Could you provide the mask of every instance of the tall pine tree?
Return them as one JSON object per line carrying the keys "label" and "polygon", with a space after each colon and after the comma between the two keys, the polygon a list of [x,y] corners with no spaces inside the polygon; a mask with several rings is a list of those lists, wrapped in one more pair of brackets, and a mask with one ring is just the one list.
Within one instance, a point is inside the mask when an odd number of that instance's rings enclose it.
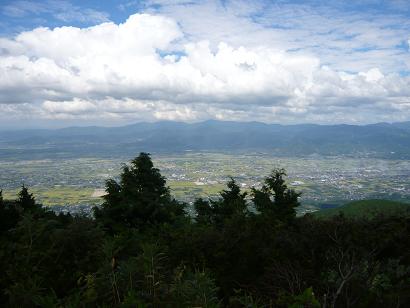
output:
{"label": "tall pine tree", "polygon": [[265,182],[261,189],[252,188],[253,201],[255,208],[265,216],[285,221],[290,221],[296,216],[296,209],[300,204],[298,200],[300,194],[291,189],[289,189],[285,183],[284,177],[287,175],[284,169],[277,169],[272,171],[271,175],[265,179]]}
{"label": "tall pine tree", "polygon": [[164,177],[160,174],[159,169],[153,167],[153,163],[148,153],[140,153],[140,155],[131,161],[131,164],[123,167],[119,183],[112,179],[106,181],[106,190],[107,194],[104,197],[104,202],[100,208],[94,208],[95,218],[114,232],[120,230],[124,227],[129,227],[142,229],[151,226],[159,224],[172,222],[177,216],[184,214],[183,206],[172,199]]}
{"label": "tall pine tree", "polygon": [[21,190],[18,195],[18,197],[19,197],[17,202],[19,206],[24,210],[22,211],[32,211],[36,209],[36,204],[35,199],[32,193],[29,193],[28,189],[23,183]]}

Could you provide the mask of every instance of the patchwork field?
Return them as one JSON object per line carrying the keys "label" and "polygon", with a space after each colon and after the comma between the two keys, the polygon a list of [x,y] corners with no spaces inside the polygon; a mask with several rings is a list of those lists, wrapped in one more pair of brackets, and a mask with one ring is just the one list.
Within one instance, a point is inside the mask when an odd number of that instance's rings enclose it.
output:
{"label": "patchwork field", "polygon": [[[177,199],[189,202],[198,197],[215,198],[223,188],[229,177],[235,178],[242,188],[247,191],[253,186],[259,186],[273,168],[285,168],[288,173],[288,184],[296,190],[302,192],[301,200],[305,211],[312,211],[318,208],[334,207],[351,200],[378,198],[408,202],[410,198],[410,160],[396,160],[336,157],[324,157],[290,158],[276,157],[263,153],[240,154],[234,155],[219,153],[199,153],[187,152],[182,154],[168,155],[152,155],[156,166],[166,178],[173,194]],[[104,191],[104,183],[109,178],[117,178],[123,163],[127,163],[132,157],[123,157],[110,159],[92,158],[31,160],[0,160],[0,187],[3,191],[5,198],[14,198],[22,184],[28,186],[39,202],[49,206],[72,206],[81,205],[86,206],[99,204]]]}

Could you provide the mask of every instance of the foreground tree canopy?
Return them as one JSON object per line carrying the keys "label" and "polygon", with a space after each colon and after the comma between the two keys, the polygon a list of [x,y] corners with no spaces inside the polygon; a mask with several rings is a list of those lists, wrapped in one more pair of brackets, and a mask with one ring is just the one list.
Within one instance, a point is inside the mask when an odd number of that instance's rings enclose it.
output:
{"label": "foreground tree canopy", "polygon": [[148,153],[141,153],[138,157],[131,161],[131,166],[124,165],[119,183],[111,179],[106,182],[106,195],[103,197],[105,201],[100,208],[94,209],[96,219],[113,232],[127,228],[145,229],[160,224],[167,223],[171,223],[179,216],[183,216],[183,212],[184,205],[179,203],[172,199],[164,177],[160,173],[154,166]]}
{"label": "foreground tree canopy", "polygon": [[4,200],[0,191],[0,304],[6,307],[336,307],[408,307],[410,303],[410,221],[408,216],[395,216],[353,219],[337,216],[327,219],[318,219],[308,215],[296,217],[299,193],[287,188],[284,169],[274,170],[260,187],[247,192],[242,192],[234,179],[230,179],[218,198],[213,200],[197,199],[192,206],[174,200],[164,178],[153,165],[149,154],[142,153],[128,165],[124,165],[119,180],[107,180],[103,205],[94,209],[95,218],[54,213],[39,205],[27,187],[23,186],[16,201]]}

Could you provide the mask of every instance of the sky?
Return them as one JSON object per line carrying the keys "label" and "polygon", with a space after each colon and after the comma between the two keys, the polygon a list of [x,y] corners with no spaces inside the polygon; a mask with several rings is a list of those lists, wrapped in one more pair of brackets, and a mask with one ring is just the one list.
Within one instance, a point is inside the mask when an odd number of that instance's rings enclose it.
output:
{"label": "sky", "polygon": [[188,0],[138,1],[83,1],[49,0],[40,1],[20,0],[10,1],[0,0],[0,128],[36,128],[97,125],[114,126],[144,121],[152,122],[165,120],[196,122],[210,119],[236,121],[255,121],[285,124],[309,123],[328,124],[361,124],[404,121],[410,121],[410,0],[317,1],[276,0],[268,1],[192,1]]}

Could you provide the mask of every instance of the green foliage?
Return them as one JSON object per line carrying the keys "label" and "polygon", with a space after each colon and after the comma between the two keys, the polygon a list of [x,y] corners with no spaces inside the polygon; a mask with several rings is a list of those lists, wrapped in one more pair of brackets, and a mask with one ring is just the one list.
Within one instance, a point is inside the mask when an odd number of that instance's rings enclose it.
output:
{"label": "green foliage", "polygon": [[160,250],[159,246],[147,243],[142,245],[142,252],[138,259],[139,265],[140,263],[142,267],[143,285],[143,297],[145,298],[155,306],[160,300],[161,289],[165,288],[164,287],[164,271],[165,255]]}
{"label": "green foliage", "polygon": [[153,166],[148,154],[142,153],[128,166],[124,166],[120,181],[108,180],[106,186],[107,192],[102,207],[95,210],[96,219],[81,216],[59,215],[42,209],[25,187],[15,201],[0,199],[0,274],[0,301],[4,307],[292,307],[406,307],[410,305],[410,235],[410,216],[390,215],[351,219],[346,215],[338,215],[325,219],[317,219],[310,215],[295,217],[299,194],[286,187],[284,170],[274,170],[260,189],[252,189],[251,201],[232,178],[216,200],[197,199],[193,204],[197,214],[193,220],[183,212],[183,204],[172,199],[163,177]]}
{"label": "green foliage", "polygon": [[240,290],[234,290],[236,295],[231,297],[230,301],[230,305],[235,307],[237,306],[249,308],[257,308],[264,307],[263,302],[262,300],[255,298],[252,294],[239,289]]}
{"label": "green foliage", "polygon": [[320,308],[321,306],[319,302],[315,297],[312,288],[307,288],[307,289],[303,291],[304,292],[300,294],[295,296],[291,299],[291,302],[288,307],[291,308]]}
{"label": "green foliage", "polygon": [[215,224],[221,226],[228,220],[236,216],[243,216],[247,214],[246,192],[241,193],[240,188],[232,177],[227,184],[228,189],[224,190],[220,193],[220,198],[217,200],[206,201],[200,198],[194,201],[194,206],[197,215],[196,222],[204,224]]}
{"label": "green foliage", "polygon": [[16,205],[16,202],[4,201],[3,200],[0,204],[0,236],[4,233],[16,226],[17,223],[19,219],[20,214]]}
{"label": "green foliage", "polygon": [[36,203],[34,198],[32,194],[28,192],[28,188],[23,185],[21,190],[18,195],[19,196],[18,201],[17,200],[18,205],[22,207],[24,211],[33,211],[36,207]]}
{"label": "green foliage", "polygon": [[185,267],[181,267],[176,269],[175,279],[171,287],[171,292],[175,302],[184,307],[219,307],[219,301],[217,295],[218,288],[215,284],[215,281],[211,278],[209,273],[204,271],[194,271],[196,272],[187,271]]}
{"label": "green foliage", "polygon": [[410,204],[399,202],[387,200],[361,200],[359,201],[354,201],[337,208],[321,210],[314,213],[314,217],[325,218],[329,218],[333,216],[337,215],[341,213],[347,217],[354,218],[373,218],[380,215],[391,216],[399,215],[397,216],[410,216]]}
{"label": "green foliage", "polygon": [[214,210],[208,201],[201,198],[197,199],[196,199],[193,205],[196,212],[196,221],[200,224],[206,224],[210,225],[210,224],[214,223]]}
{"label": "green foliage", "polygon": [[232,218],[234,216],[242,215],[246,214],[247,207],[245,198],[247,194],[247,192],[241,193],[240,188],[232,177],[229,182],[228,180],[227,187],[228,189],[224,190],[220,193],[221,197],[218,201],[212,202],[213,207],[215,212],[217,222],[223,222],[224,220]]}
{"label": "green foliage", "polygon": [[283,221],[290,221],[295,217],[296,213],[295,208],[299,206],[298,198],[300,194],[291,189],[289,189],[285,183],[284,177],[286,173],[284,169],[277,169],[272,171],[271,175],[265,179],[265,182],[261,189],[252,188],[253,201],[257,210],[263,214]]}
{"label": "green foliage", "polygon": [[140,155],[132,161],[130,166],[125,165],[122,170],[121,179],[119,183],[111,179],[106,182],[106,194],[101,208],[94,208],[95,218],[113,233],[121,231],[125,228],[135,228],[144,229],[164,223],[172,223],[179,216],[184,215],[183,205],[171,199],[169,191],[165,179],[160,173],[158,169],[154,168],[149,154],[145,153],[140,153]]}

